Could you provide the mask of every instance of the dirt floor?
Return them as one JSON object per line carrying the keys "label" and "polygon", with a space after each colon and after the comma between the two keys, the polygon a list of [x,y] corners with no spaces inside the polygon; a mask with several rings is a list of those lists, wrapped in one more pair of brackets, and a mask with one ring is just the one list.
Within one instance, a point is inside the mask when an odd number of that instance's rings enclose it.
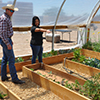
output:
{"label": "dirt floor", "polygon": [[20,85],[21,84],[15,84],[11,82],[11,80],[3,82],[3,84],[7,86],[8,88],[9,89],[17,95],[23,100],[63,100],[56,95],[50,91],[47,90],[41,87],[35,83],[31,81],[31,80],[26,77],[25,78],[22,74],[22,72],[19,72],[17,73],[19,78],[24,81],[25,81],[25,83]]}
{"label": "dirt floor", "polygon": [[[64,78],[66,83],[67,80],[69,84],[70,82],[70,84],[73,83],[75,83],[69,79],[66,79],[60,75],[56,74],[49,70],[39,69],[33,71],[39,74],[40,74],[46,78],[51,79],[49,80],[54,80],[56,82],[60,82],[61,85],[62,82]],[[59,65],[58,64],[58,66],[59,66]]]}
{"label": "dirt floor", "polygon": [[[67,72],[64,68],[63,63],[58,63],[54,64],[51,64],[50,66],[60,70],[67,73]],[[75,74],[76,73],[78,73],[80,75],[86,78],[90,79],[92,77],[90,76],[80,72],[78,72],[74,69],[68,68],[70,70],[74,72],[76,72],[74,73],[71,75],[73,75],[77,77],[82,78]]]}

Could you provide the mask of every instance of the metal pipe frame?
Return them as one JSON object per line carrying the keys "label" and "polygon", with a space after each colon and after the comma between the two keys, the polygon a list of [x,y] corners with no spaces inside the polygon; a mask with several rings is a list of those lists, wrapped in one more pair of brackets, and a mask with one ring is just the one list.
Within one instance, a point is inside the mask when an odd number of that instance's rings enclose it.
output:
{"label": "metal pipe frame", "polygon": [[58,19],[59,16],[62,8],[66,0],[64,0],[61,6],[57,15],[56,21],[55,22],[54,29],[52,31],[52,50],[54,50],[54,34],[56,26]]}

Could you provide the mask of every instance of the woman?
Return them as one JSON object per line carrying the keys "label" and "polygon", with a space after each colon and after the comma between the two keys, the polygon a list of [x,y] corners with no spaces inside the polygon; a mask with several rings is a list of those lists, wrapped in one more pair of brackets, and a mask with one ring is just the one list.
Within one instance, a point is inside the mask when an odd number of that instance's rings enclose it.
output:
{"label": "woman", "polygon": [[31,40],[30,45],[32,49],[32,64],[36,62],[36,59],[38,55],[38,60],[41,64],[42,62],[42,58],[43,46],[42,48],[43,41],[43,37],[42,36],[43,32],[45,32],[50,33],[51,31],[44,29],[39,27],[40,23],[40,19],[36,16],[35,15],[32,19],[32,23],[31,34]]}

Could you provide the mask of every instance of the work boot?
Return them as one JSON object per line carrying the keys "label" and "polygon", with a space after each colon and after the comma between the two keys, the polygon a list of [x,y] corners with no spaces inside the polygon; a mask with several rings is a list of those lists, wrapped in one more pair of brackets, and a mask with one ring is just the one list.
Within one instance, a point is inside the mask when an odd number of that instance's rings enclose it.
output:
{"label": "work boot", "polygon": [[19,80],[13,80],[12,82],[16,84],[22,84],[26,82],[21,80],[17,79]]}
{"label": "work boot", "polygon": [[3,81],[7,81],[11,78],[9,77],[4,78],[6,79],[0,79]]}

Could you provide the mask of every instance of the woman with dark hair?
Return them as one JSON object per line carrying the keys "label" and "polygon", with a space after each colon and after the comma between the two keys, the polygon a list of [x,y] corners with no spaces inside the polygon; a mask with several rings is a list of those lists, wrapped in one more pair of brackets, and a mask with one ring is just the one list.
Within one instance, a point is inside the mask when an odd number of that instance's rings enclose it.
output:
{"label": "woman with dark hair", "polygon": [[32,23],[31,32],[31,40],[30,44],[32,51],[32,64],[36,62],[36,59],[38,55],[38,60],[41,64],[42,62],[42,58],[43,46],[42,48],[43,41],[43,37],[42,36],[43,32],[45,32],[50,33],[51,31],[44,29],[39,27],[40,23],[40,19],[36,16],[35,15],[32,19]]}

